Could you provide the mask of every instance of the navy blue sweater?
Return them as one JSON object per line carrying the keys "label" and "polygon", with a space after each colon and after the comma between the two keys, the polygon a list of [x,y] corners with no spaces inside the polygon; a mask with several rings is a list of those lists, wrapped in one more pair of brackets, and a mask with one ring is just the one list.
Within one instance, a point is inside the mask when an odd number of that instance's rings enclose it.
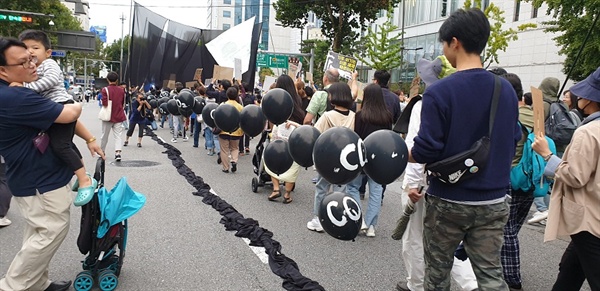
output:
{"label": "navy blue sweater", "polygon": [[[411,151],[414,159],[419,163],[432,163],[470,149],[473,143],[488,134],[490,109],[494,86],[494,76],[483,69],[472,69],[457,72],[428,87],[423,96],[423,100],[420,130]],[[490,157],[487,166],[475,178],[452,185],[446,184],[434,178],[430,179],[430,184],[427,193],[445,199],[456,201],[488,201],[501,198],[506,195],[509,186],[511,163],[515,153],[516,144],[521,138],[521,130],[517,123],[518,117],[518,101],[515,92],[510,83],[502,79],[502,88],[491,139]]]}

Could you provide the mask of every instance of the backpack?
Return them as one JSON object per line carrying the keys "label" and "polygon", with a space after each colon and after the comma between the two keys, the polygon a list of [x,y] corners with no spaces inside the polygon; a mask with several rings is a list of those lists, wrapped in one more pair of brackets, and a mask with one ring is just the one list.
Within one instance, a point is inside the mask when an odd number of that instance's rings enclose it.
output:
{"label": "backpack", "polygon": [[[542,156],[533,151],[532,144],[535,140],[535,134],[520,123],[520,124],[524,134],[526,134],[526,140],[523,146],[523,153],[521,159],[518,164],[511,169],[510,176],[511,185],[513,190],[519,190],[525,192],[533,192],[534,197],[542,197],[548,194],[551,182],[543,174],[547,163]],[[550,149],[553,154],[556,154],[556,147],[554,141],[546,135],[546,138]]]}
{"label": "backpack", "polygon": [[545,134],[554,141],[556,145],[565,146],[569,144],[574,133],[577,128],[577,125],[571,117],[568,109],[564,103],[560,102],[555,102],[550,104],[549,115],[545,122]]}

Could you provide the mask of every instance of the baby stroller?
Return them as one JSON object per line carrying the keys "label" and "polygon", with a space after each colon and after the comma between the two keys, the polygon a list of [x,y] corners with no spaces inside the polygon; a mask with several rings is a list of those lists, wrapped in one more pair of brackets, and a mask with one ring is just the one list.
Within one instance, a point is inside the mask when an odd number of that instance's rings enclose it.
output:
{"label": "baby stroller", "polygon": [[268,184],[272,184],[271,180],[271,176],[266,172],[264,166],[264,162],[262,158],[264,150],[270,142],[269,134],[272,132],[269,130],[265,130],[262,134],[260,140],[257,145],[255,152],[252,159],[253,168],[254,172],[257,176],[252,178],[252,192],[257,193],[258,191],[258,187],[262,187]]}
{"label": "baby stroller", "polygon": [[92,289],[95,284],[103,291],[110,291],[116,289],[124,258],[127,240],[128,224],[127,219],[140,210],[145,202],[145,196],[135,192],[127,185],[126,179],[122,178],[110,192],[105,190],[104,185],[105,161],[100,157],[97,162],[94,177],[98,182],[98,186],[91,201],[82,207],[82,212],[80,232],[77,242],[78,247],[81,253],[88,256],[82,262],[83,271],[76,276],[73,285],[76,291],[87,291]]}

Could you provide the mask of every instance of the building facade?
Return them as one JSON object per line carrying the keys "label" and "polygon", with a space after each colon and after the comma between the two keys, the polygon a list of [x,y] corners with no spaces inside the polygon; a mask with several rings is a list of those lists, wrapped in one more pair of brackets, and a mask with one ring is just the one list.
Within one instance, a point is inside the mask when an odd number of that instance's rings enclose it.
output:
{"label": "building facade", "polygon": [[[547,8],[545,5],[537,9],[533,7],[531,1],[511,0],[487,0],[482,3],[486,8],[491,2],[503,11],[506,22],[503,26],[504,29],[512,28],[516,30],[519,25],[527,23],[536,23],[538,28],[526,30],[518,33],[518,40],[509,42],[506,52],[499,51],[499,64],[492,64],[491,67],[500,66],[512,73],[519,74],[526,92],[531,85],[537,87],[545,77],[555,77],[564,82],[565,76],[562,72],[562,64],[565,58],[557,53],[559,49],[553,39],[555,35],[544,31],[544,22],[552,19],[551,15],[546,15]],[[395,32],[403,35],[403,56],[405,63],[402,68],[392,70],[392,82],[410,82],[416,74],[416,63],[418,59],[423,58],[432,59],[442,54],[442,45],[438,39],[438,30],[446,18],[452,13],[464,5],[465,0],[444,0],[410,1],[403,0],[394,10],[391,16],[394,24],[399,27]],[[382,17],[373,23],[373,29],[384,21],[387,13],[382,12]]]}
{"label": "building facade", "polygon": [[300,48],[301,30],[297,29],[282,27],[275,19],[276,12],[272,4],[277,0],[208,0],[208,16],[206,28],[211,29],[219,29],[226,30],[254,16],[256,23],[262,22],[262,25],[259,49],[265,51],[288,53],[298,53]]}
{"label": "building facade", "polygon": [[77,18],[81,24],[83,31],[89,31],[90,29],[89,5],[89,0],[61,0],[62,4],[64,5],[72,12],[73,16]]}

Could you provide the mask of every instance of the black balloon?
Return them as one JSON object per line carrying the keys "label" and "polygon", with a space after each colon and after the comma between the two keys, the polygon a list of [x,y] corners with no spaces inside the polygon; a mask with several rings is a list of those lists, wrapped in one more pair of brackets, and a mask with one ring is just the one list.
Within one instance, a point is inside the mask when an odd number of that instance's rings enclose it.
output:
{"label": "black balloon", "polygon": [[343,193],[335,192],[325,196],[320,205],[318,214],[322,227],[327,233],[335,238],[342,240],[354,240],[358,233],[359,233],[362,222],[362,212],[359,203],[349,196]]}
{"label": "black balloon", "polygon": [[187,89],[182,89],[178,94],[176,98],[179,101],[178,104],[181,109],[184,109],[184,112],[187,112],[193,108],[195,101],[194,96],[195,98],[195,95],[191,90]]}
{"label": "black balloon", "polygon": [[320,134],[318,130],[312,126],[308,125],[302,125],[294,130],[290,135],[288,141],[290,154],[296,163],[304,167],[309,167],[313,165],[313,151],[316,141]]}
{"label": "black balloon", "polygon": [[169,113],[167,106],[167,103],[163,103],[158,107],[159,109],[159,111],[161,115],[168,115]]}
{"label": "black balloon", "polygon": [[154,99],[148,101],[151,107],[152,108],[154,109],[158,107],[158,100]]}
{"label": "black balloon", "polygon": [[195,100],[194,105],[192,109],[194,113],[199,114],[201,114],[203,109],[206,104],[205,100],[201,97],[195,97]]}
{"label": "black balloon", "polygon": [[362,167],[365,163],[365,153],[364,146],[358,135],[351,129],[344,127],[333,127],[321,134],[315,143],[313,151],[313,159],[317,172],[327,181],[332,184],[336,184],[340,185],[348,183],[358,176],[361,172]]}
{"label": "black balloon", "polygon": [[170,114],[175,115],[180,115],[179,110],[179,108],[177,100],[173,99],[170,99],[167,103],[167,108]]}
{"label": "black balloon", "polygon": [[164,103],[166,103],[171,99],[168,97],[162,97],[158,99],[159,105],[159,106]]}
{"label": "black balloon", "polygon": [[285,173],[293,164],[293,160],[288,150],[288,143],[283,140],[275,140],[268,144],[264,151],[264,161],[269,170],[278,175]]}
{"label": "black balloon", "polygon": [[407,165],[408,159],[408,150],[404,141],[400,135],[390,130],[379,130],[370,134],[364,141],[367,157],[367,162],[364,167],[364,172],[372,179],[376,182],[383,185],[392,183],[403,173]]}
{"label": "black balloon", "polygon": [[216,126],[213,117],[214,110],[218,107],[218,104],[214,103],[208,103],[203,109],[201,115],[202,113],[202,118],[205,124],[211,128],[215,128]]}
{"label": "black balloon", "polygon": [[243,108],[240,114],[240,126],[244,133],[252,137],[258,136],[264,130],[266,122],[267,121],[260,107],[256,105],[248,105]]}
{"label": "black balloon", "polygon": [[185,109],[180,107],[178,110],[180,115],[184,116],[185,117],[190,117],[193,113],[193,112],[192,108],[185,108]]}
{"label": "black balloon", "polygon": [[268,120],[277,125],[284,123],[292,115],[294,108],[293,100],[291,96],[288,92],[283,89],[275,88],[270,90],[266,93],[262,99],[261,104],[262,109],[264,114]]}
{"label": "black balloon", "polygon": [[229,132],[230,133],[235,131],[239,128],[240,118],[240,113],[233,105],[227,104],[220,104],[214,112],[213,116],[216,126],[225,132]]}

